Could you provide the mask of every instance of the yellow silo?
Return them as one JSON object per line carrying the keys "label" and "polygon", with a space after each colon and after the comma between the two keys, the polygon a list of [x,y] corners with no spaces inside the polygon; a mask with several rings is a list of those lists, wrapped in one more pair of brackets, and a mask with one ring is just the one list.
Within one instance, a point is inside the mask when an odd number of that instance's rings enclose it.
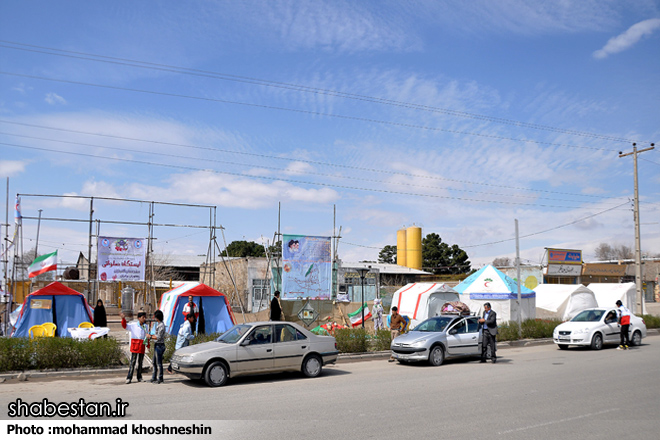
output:
{"label": "yellow silo", "polygon": [[405,229],[401,229],[397,231],[397,265],[406,266],[407,258],[406,231]]}
{"label": "yellow silo", "polygon": [[422,269],[422,231],[421,227],[416,226],[412,226],[406,229],[406,244],[407,248],[406,263],[407,267],[420,270]]}

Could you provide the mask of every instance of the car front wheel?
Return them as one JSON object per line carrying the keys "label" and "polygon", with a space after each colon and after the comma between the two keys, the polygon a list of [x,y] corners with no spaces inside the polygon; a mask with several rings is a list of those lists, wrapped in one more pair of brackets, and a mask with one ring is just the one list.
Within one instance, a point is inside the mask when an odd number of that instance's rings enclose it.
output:
{"label": "car front wheel", "polygon": [[591,348],[594,350],[601,350],[603,346],[603,341],[602,337],[600,333],[596,333],[593,337],[591,343]]}
{"label": "car front wheel", "polygon": [[631,342],[633,346],[637,346],[641,345],[642,341],[642,337],[641,332],[637,330],[633,333]]}
{"label": "car front wheel", "polygon": [[322,368],[322,362],[320,358],[316,355],[309,355],[303,362],[302,371],[306,376],[311,378],[319,376],[321,372]]}
{"label": "car front wheel", "polygon": [[433,366],[439,366],[443,363],[444,359],[444,351],[442,347],[440,346],[436,346],[431,349],[431,351],[429,355],[429,364]]}
{"label": "car front wheel", "polygon": [[204,375],[204,379],[207,385],[213,387],[219,387],[224,385],[228,381],[228,376],[227,369],[223,363],[219,361],[215,361],[207,367],[206,371]]}

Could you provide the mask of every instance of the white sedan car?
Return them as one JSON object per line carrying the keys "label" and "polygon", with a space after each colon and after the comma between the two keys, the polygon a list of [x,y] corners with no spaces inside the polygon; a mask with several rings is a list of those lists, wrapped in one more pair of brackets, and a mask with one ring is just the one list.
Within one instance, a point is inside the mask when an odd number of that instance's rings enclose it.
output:
{"label": "white sedan car", "polygon": [[[560,349],[566,349],[570,345],[589,346],[595,350],[600,350],[604,344],[619,344],[621,328],[617,321],[616,308],[595,308],[582,311],[569,321],[558,325],[553,332],[553,339]],[[632,314],[629,329],[629,333],[631,344],[636,346],[641,344],[642,338],[646,337],[647,329],[643,319]]]}
{"label": "white sedan car", "polygon": [[171,360],[173,370],[192,379],[203,379],[209,386],[216,387],[224,385],[229,378],[243,375],[291,371],[300,371],[309,378],[319,376],[324,365],[335,363],[338,357],[337,343],[334,337],[315,335],[297,324],[289,322],[256,322],[236,325],[213,341],[181,348],[174,353]]}

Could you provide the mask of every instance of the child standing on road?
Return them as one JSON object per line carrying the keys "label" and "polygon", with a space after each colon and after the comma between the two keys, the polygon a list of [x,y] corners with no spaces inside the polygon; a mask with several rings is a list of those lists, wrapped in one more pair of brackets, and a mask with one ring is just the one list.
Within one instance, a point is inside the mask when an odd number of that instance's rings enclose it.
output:
{"label": "child standing on road", "polygon": [[130,347],[131,357],[130,365],[126,381],[126,384],[130,384],[132,379],[136,363],[137,361],[137,381],[142,383],[142,368],[145,351],[145,342],[148,341],[147,328],[145,324],[147,316],[145,312],[139,312],[137,316],[137,321],[133,321],[129,323],[126,322],[124,312],[120,313],[122,327],[129,331],[131,339]]}

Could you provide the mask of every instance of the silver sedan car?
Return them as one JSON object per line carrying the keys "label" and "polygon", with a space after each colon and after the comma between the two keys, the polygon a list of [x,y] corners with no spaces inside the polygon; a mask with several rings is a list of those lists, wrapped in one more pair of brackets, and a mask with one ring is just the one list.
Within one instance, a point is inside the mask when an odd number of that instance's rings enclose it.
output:
{"label": "silver sedan car", "polygon": [[481,356],[481,334],[477,316],[440,315],[423,321],[412,330],[395,338],[391,343],[392,356],[401,363],[425,361],[435,366],[441,365],[446,358],[462,356]]}
{"label": "silver sedan car", "polygon": [[216,387],[224,385],[230,377],[253,374],[293,371],[300,371],[308,377],[317,377],[321,372],[323,365],[335,363],[338,357],[338,351],[335,338],[330,336],[318,336],[294,323],[286,322],[256,322],[236,325],[213,341],[181,348],[174,353],[171,361],[173,370],[192,379],[204,379],[208,386]]}
{"label": "silver sedan car", "polygon": [[[616,308],[595,308],[584,310],[568,321],[557,326],[553,332],[553,340],[560,349],[566,349],[569,345],[588,346],[595,350],[600,350],[604,344],[619,344],[621,329],[617,321]],[[647,331],[645,323],[643,319],[632,314],[629,329],[631,345],[641,345],[642,338],[646,337]]]}

